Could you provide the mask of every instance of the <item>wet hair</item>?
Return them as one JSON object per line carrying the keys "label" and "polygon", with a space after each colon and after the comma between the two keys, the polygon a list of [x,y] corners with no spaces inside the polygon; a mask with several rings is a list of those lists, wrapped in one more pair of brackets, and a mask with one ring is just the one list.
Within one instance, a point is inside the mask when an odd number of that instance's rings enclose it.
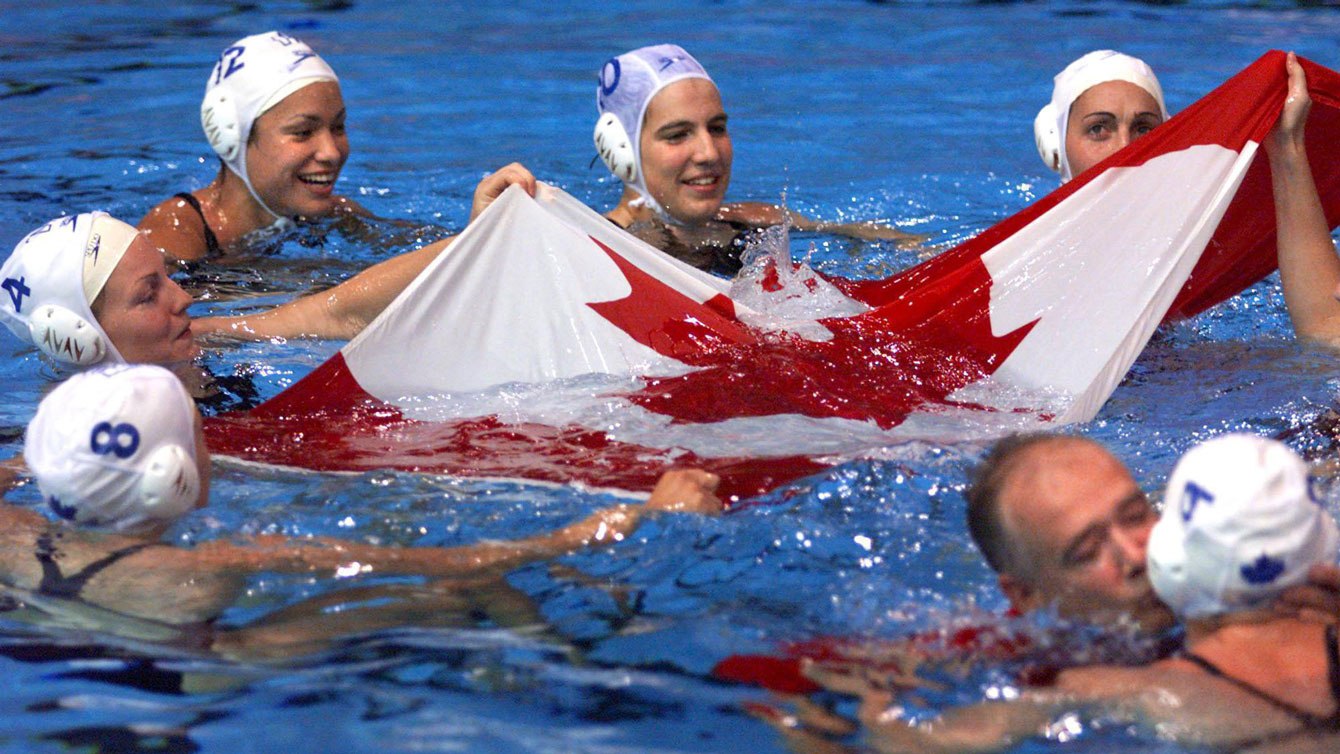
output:
{"label": "wet hair", "polygon": [[967,501],[966,518],[970,535],[989,566],[997,573],[1020,575],[1022,571],[1001,514],[1000,498],[1008,480],[1012,477],[1021,460],[1034,448],[1048,442],[1073,440],[1078,438],[1041,432],[1012,434],[995,443],[978,466],[973,470],[966,496]]}

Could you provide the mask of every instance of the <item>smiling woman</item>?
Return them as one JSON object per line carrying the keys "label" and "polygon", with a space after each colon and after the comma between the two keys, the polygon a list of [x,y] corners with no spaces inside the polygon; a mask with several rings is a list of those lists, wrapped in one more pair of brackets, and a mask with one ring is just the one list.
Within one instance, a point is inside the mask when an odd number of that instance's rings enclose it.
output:
{"label": "smiling woman", "polygon": [[864,239],[916,242],[921,238],[877,222],[831,223],[812,220],[779,206],[763,203],[724,203],[731,176],[733,148],[727,125],[727,117],[718,88],[699,62],[681,47],[667,44],[640,48],[609,59],[601,69],[597,91],[598,118],[593,139],[603,162],[626,185],[621,200],[605,217],[649,243],[698,268],[731,275],[739,270],[749,231],[786,223],[799,230],[824,232]]}
{"label": "smiling woman", "polygon": [[277,31],[243,38],[224,50],[210,74],[201,110],[202,123],[208,140],[222,162],[218,175],[208,186],[191,193],[180,193],[154,207],[139,224],[157,245],[175,258],[187,260],[216,257],[248,244],[258,230],[287,228],[296,220],[343,214],[347,216],[371,216],[355,201],[334,194],[334,185],[350,151],[345,125],[345,107],[335,72],[308,45]]}

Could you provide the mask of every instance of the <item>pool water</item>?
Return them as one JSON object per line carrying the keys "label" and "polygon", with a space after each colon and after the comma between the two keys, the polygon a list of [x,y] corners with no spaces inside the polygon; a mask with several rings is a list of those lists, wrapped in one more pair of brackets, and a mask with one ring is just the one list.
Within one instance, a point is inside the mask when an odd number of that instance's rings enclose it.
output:
{"label": "pool water", "polygon": [[[1029,127],[1057,69],[1087,50],[1109,46],[1146,58],[1157,70],[1175,112],[1271,48],[1292,49],[1329,67],[1340,65],[1340,10],[1317,3],[895,3],[799,0],[592,4],[560,0],[462,4],[313,2],[0,4],[0,247],[58,214],[103,209],[132,222],[168,194],[205,185],[218,167],[198,129],[198,101],[215,55],[234,39],[274,27],[309,41],[340,73],[354,151],[338,189],[384,217],[417,220],[424,240],[461,228],[478,178],[514,159],[598,209],[612,206],[620,189],[591,158],[595,71],[610,54],[670,40],[694,52],[721,85],[736,149],[732,199],[778,201],[819,219],[888,219],[946,249],[1018,210],[1056,185],[1035,154]],[[987,442],[979,428],[934,437],[864,448],[829,473],[797,482],[738,513],[708,520],[667,515],[620,544],[518,569],[501,584],[468,586],[500,607],[491,612],[423,609],[389,627],[274,647],[269,658],[226,659],[86,628],[31,627],[0,616],[0,669],[9,692],[0,703],[0,747],[5,751],[327,752],[396,751],[784,752],[783,739],[741,708],[765,693],[710,678],[719,659],[822,635],[894,637],[1004,606],[962,528],[964,482]],[[1340,360],[1292,340],[1277,280],[1272,278],[1199,318],[1161,330],[1097,419],[1074,430],[1109,444],[1155,492],[1176,456],[1193,442],[1234,429],[1270,434],[1303,428],[1332,402]],[[220,465],[211,508],[185,519],[169,536],[183,545],[240,534],[329,535],[388,545],[453,545],[546,531],[615,500],[573,488],[485,483],[400,473],[320,475]],[[182,273],[204,312],[239,312],[330,284],[415,242],[390,226],[382,243],[309,233],[247,266]],[[386,599],[450,606],[438,586],[374,576],[259,574],[223,622],[239,625],[310,597],[333,593],[325,618],[363,603],[337,594],[346,587],[375,587]],[[216,349],[206,359],[216,373],[246,372],[271,397],[337,350],[338,343],[300,341]],[[9,336],[0,339],[0,455],[19,453],[22,428],[55,374]],[[799,233],[791,250],[828,274],[877,278],[931,253]],[[1031,740],[1020,751],[1177,751],[1147,731],[1107,725],[1066,744]],[[963,679],[948,697],[971,701],[1001,678],[988,672]],[[1326,450],[1316,434],[1301,430],[1292,442],[1301,449]],[[10,499],[36,505],[31,486]]]}

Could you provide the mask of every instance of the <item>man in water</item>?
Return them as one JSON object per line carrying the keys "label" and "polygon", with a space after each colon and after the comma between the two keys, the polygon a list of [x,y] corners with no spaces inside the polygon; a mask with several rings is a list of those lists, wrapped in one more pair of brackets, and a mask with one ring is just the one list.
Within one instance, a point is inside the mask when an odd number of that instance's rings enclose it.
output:
{"label": "man in water", "polygon": [[[1125,466],[1100,444],[1088,439],[1062,435],[1036,434],[1008,437],[995,445],[977,470],[968,491],[967,523],[975,543],[997,575],[1000,587],[1016,611],[1026,613],[1053,605],[1061,617],[1104,625],[1133,621],[1143,632],[1158,633],[1175,625],[1172,613],[1155,595],[1146,570],[1146,546],[1157,515]],[[1340,612],[1340,568],[1320,565],[1311,572],[1311,585],[1286,592],[1279,608],[1334,620]]]}

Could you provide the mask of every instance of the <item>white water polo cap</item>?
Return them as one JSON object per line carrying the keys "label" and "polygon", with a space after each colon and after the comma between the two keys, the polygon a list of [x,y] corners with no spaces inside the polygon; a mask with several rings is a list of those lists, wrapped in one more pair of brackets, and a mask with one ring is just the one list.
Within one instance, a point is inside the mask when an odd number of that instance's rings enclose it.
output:
{"label": "white water polo cap", "polygon": [[1065,137],[1071,106],[1086,91],[1096,85],[1110,81],[1124,81],[1140,87],[1152,96],[1158,104],[1162,118],[1166,121],[1169,116],[1160,84],[1152,69],[1141,59],[1110,50],[1092,51],[1074,61],[1054,77],[1054,87],[1051,102],[1042,108],[1034,120],[1035,141],[1040,155],[1048,167],[1059,172],[1063,183],[1073,178],[1065,152]]}
{"label": "white water polo cap", "polygon": [[283,217],[263,202],[252,186],[246,166],[246,148],[255,120],[291,94],[308,85],[322,81],[339,82],[334,70],[305,43],[279,32],[272,31],[243,38],[224,50],[210,74],[201,108],[202,125],[209,143],[230,170],[240,177],[255,200],[276,218]]}
{"label": "white water polo cap", "polygon": [[1294,452],[1278,441],[1245,434],[1229,434],[1194,447],[1181,458],[1170,477],[1163,513],[1150,535],[1147,552],[1150,579],[1158,595],[1179,617],[1194,619],[1253,608],[1267,603],[1285,588],[1305,582],[1308,569],[1316,563],[1335,563],[1340,540],[1335,519],[1313,497],[1307,466]]}
{"label": "white water polo cap", "polygon": [[662,89],[681,80],[695,78],[713,81],[703,67],[688,53],[677,45],[664,44],[639,48],[608,60],[601,69],[597,89],[597,106],[600,114],[594,132],[594,142],[600,157],[613,174],[638,193],[642,201],[665,221],[678,224],[650,194],[641,168],[640,135],[649,103]]}
{"label": "white water polo cap", "polygon": [[112,365],[73,375],[44,398],[26,432],[24,455],[47,504],[59,517],[83,526],[125,532],[137,531],[155,523],[171,521],[196,507],[201,488],[195,448],[195,405],[174,373],[154,365]]}
{"label": "white water polo cap", "polygon": [[138,234],[135,228],[101,211],[54,219],[33,231],[20,241],[0,269],[0,285],[7,295],[0,297],[0,318],[14,334],[57,361],[74,366],[88,366],[106,360],[122,364],[124,360],[96,320],[91,305]]}

